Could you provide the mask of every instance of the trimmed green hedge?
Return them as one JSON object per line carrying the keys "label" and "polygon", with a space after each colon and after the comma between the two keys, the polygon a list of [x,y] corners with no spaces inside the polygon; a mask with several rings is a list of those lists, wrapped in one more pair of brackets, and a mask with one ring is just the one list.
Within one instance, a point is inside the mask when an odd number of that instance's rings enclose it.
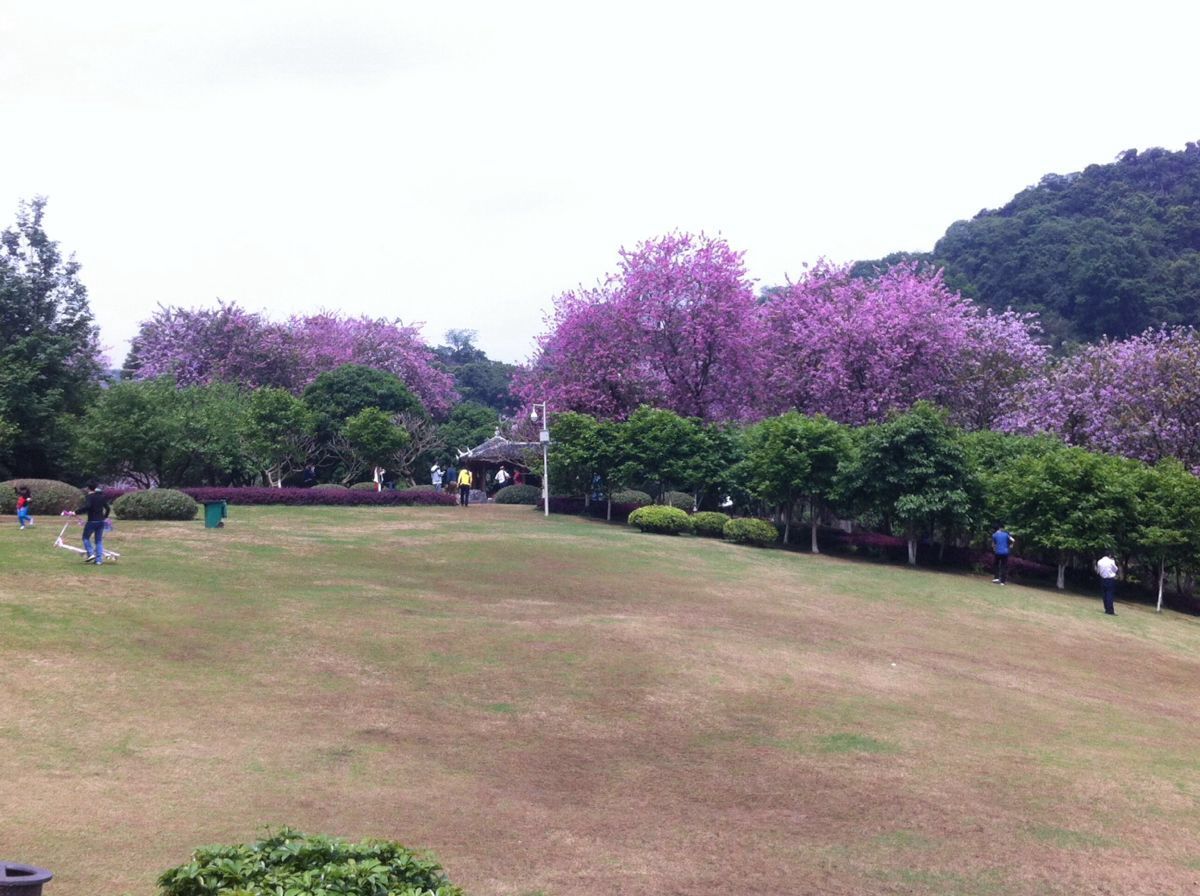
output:
{"label": "trimmed green hedge", "polygon": [[730,521],[731,517],[724,513],[708,511],[702,511],[692,515],[691,519],[695,533],[700,536],[718,538],[723,537],[724,526]]}
{"label": "trimmed green hedge", "polygon": [[671,506],[689,513],[695,508],[695,502],[694,498],[691,494],[677,491],[669,491],[664,494],[662,503],[667,506]]}
{"label": "trimmed green hedge", "polygon": [[395,841],[373,840],[351,843],[335,837],[305,835],[288,827],[262,840],[246,845],[205,847],[195,851],[188,863],[164,872],[158,880],[161,896],[275,896],[280,893],[301,896],[333,896],[337,894],[362,894],[366,896],[464,896],[460,888],[450,883],[442,867],[431,857],[420,857]]}
{"label": "trimmed green hedge", "polygon": [[372,481],[368,481],[366,482],[362,482],[354,483],[350,488],[351,490],[366,491],[377,491],[376,483]]}
{"label": "trimmed green hedge", "polygon": [[723,529],[723,538],[737,543],[763,547],[772,545],[778,541],[779,533],[775,526],[767,520],[752,518],[737,518],[728,520]]}
{"label": "trimmed green hedge", "polygon": [[541,500],[541,488],[523,484],[506,486],[495,493],[494,502],[500,504],[537,505]]}
{"label": "trimmed green hedge", "polygon": [[336,483],[323,483],[312,486],[312,489],[325,489],[348,490],[348,487],[344,485]]}
{"label": "trimmed green hedge", "polygon": [[629,524],[637,527],[643,532],[674,535],[690,532],[692,528],[691,520],[687,513],[677,508],[658,505],[651,505],[635,509],[629,516],[628,520]]}
{"label": "trimmed green hedge", "polygon": [[35,518],[39,515],[58,515],[65,511],[74,511],[82,504],[84,493],[79,489],[69,484],[55,480],[22,478],[0,482],[0,513],[7,515],[16,514],[16,487],[26,486],[30,489],[31,497],[30,512]]}
{"label": "trimmed green hedge", "polygon": [[112,503],[113,513],[118,519],[129,520],[193,520],[198,513],[199,505],[191,497],[176,490],[162,488],[130,492],[119,497]]}
{"label": "trimmed green hedge", "polygon": [[641,506],[649,505],[653,503],[653,498],[647,493],[640,491],[631,489],[614,492],[611,497],[612,503],[617,504]]}

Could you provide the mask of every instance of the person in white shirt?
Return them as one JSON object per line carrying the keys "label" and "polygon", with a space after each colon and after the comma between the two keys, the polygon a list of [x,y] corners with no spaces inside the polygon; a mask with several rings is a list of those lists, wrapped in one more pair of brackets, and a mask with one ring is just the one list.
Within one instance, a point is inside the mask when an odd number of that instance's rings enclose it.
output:
{"label": "person in white shirt", "polygon": [[443,472],[438,464],[435,463],[430,470],[432,484],[436,489],[440,491],[443,480]]}
{"label": "person in white shirt", "polygon": [[1114,601],[1116,582],[1119,571],[1117,563],[1107,552],[1096,564],[1095,568],[1101,579],[1103,602],[1104,600],[1105,613],[1109,615],[1115,615]]}
{"label": "person in white shirt", "polygon": [[509,482],[510,477],[507,471],[504,467],[501,467],[496,474],[494,479],[495,489],[497,491],[507,486]]}

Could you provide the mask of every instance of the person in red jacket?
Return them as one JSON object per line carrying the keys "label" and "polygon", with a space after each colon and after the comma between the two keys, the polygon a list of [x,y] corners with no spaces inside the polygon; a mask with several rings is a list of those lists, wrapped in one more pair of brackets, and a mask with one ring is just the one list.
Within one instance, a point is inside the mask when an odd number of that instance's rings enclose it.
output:
{"label": "person in red jacket", "polygon": [[15,489],[17,494],[16,509],[18,521],[21,530],[34,527],[34,522],[30,514],[31,510],[31,494],[30,489],[26,486],[20,486]]}

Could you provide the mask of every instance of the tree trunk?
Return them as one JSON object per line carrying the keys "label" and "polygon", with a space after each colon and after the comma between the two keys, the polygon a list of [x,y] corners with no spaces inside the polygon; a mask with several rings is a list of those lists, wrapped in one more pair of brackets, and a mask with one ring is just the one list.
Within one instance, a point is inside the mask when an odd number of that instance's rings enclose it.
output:
{"label": "tree trunk", "polygon": [[818,523],[816,503],[815,498],[810,504],[811,538],[811,552],[815,554],[820,554],[817,537]]}
{"label": "tree trunk", "polygon": [[908,536],[908,565],[917,566],[917,539],[914,533]]}
{"label": "tree trunk", "polygon": [[1160,572],[1158,584],[1158,592],[1156,612],[1162,613],[1161,612],[1163,596],[1164,582],[1166,577],[1165,562],[1164,558],[1160,563]]}
{"label": "tree trunk", "polygon": [[611,493],[607,498],[606,517],[606,521],[611,522],[611,514],[612,504]]}
{"label": "tree trunk", "polygon": [[1061,590],[1065,588],[1065,570],[1067,563],[1060,559],[1057,565],[1057,578],[1056,587]]}

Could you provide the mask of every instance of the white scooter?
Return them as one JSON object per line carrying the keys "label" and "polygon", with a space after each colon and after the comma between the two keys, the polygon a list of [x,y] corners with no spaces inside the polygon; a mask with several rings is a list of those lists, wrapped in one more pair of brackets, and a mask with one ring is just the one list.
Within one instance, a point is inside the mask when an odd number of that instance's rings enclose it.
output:
{"label": "white scooter", "polygon": [[[67,529],[75,519],[69,519],[65,522],[61,531],[54,544],[54,547],[63,548],[82,555],[87,553],[82,547],[78,547],[66,543],[63,538]],[[103,548],[104,562],[113,562],[120,558],[120,553]]]}

